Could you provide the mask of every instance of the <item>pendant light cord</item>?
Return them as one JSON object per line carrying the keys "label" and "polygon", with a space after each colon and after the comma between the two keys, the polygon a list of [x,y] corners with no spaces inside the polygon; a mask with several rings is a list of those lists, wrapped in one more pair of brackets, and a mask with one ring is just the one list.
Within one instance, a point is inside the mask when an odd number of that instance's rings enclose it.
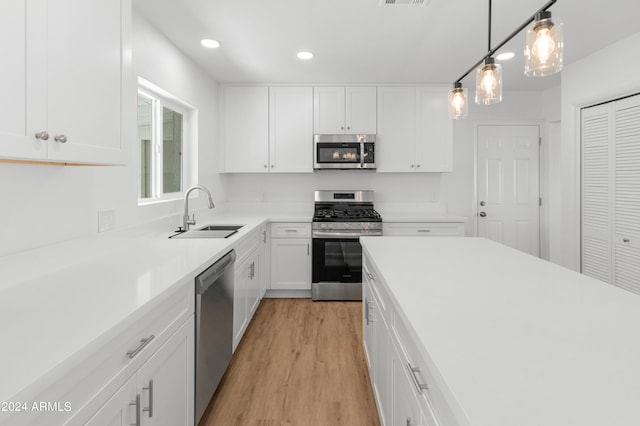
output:
{"label": "pendant light cord", "polygon": [[[492,0],[488,0],[488,39],[487,52],[492,52],[491,51],[491,34],[492,14]],[[490,53],[486,56],[490,56]]]}
{"label": "pendant light cord", "polygon": [[506,38],[499,44],[495,48],[491,49],[491,0],[489,0],[489,38],[488,53],[481,59],[471,67],[459,78],[454,83],[459,83],[482,63],[487,58],[491,56],[535,20],[537,15],[541,12],[544,12],[557,2],[557,0],[551,0],[539,9],[528,19],[524,22]]}

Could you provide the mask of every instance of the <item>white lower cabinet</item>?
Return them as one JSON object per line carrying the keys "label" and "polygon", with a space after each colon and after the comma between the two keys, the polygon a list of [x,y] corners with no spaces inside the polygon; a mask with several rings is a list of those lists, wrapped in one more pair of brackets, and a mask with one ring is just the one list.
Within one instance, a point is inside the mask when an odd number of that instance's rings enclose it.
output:
{"label": "white lower cabinet", "polygon": [[[114,394],[85,424],[93,425],[192,425],[194,421],[193,403],[194,383],[194,371],[193,367],[194,357],[194,321],[193,316]],[[68,425],[84,423],[81,412],[79,416],[75,416]]]}
{"label": "white lower cabinet", "polygon": [[247,327],[253,316],[262,297],[261,291],[260,278],[262,254],[257,240],[248,253],[243,254],[240,262],[236,264],[234,279],[233,327],[233,352],[242,338]]}
{"label": "white lower cabinet", "polygon": [[312,265],[311,248],[311,223],[271,223],[271,230],[271,289],[280,290],[311,290],[311,269]]}
{"label": "white lower cabinet", "polygon": [[398,308],[393,302],[386,284],[369,258],[365,253],[363,261],[363,329],[364,348],[381,424],[391,426],[419,425],[424,426],[456,426],[456,422],[442,392],[429,369],[429,365],[421,354]]}

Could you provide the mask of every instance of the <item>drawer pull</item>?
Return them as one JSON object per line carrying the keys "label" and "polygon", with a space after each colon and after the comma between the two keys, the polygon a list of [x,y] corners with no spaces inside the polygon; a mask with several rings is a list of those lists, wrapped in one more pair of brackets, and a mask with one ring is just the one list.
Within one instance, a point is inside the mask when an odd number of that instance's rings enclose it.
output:
{"label": "drawer pull", "polygon": [[132,426],[140,426],[141,424],[140,403],[141,397],[140,399],[140,394],[136,394],[136,398],[135,401],[129,403],[130,406],[135,406],[135,418],[136,420],[135,424],[129,424]]}
{"label": "drawer pull", "polygon": [[150,378],[148,387],[143,387],[143,390],[148,390],[149,394],[149,405],[147,408],[143,408],[143,410],[141,411],[148,412],[149,419],[153,417],[153,380],[151,379]]}
{"label": "drawer pull", "polygon": [[418,229],[418,232],[424,233],[428,233],[431,232],[431,229]]}
{"label": "drawer pull", "polygon": [[365,299],[365,315],[366,323],[367,327],[372,321],[370,314],[371,308],[370,303],[372,302],[366,298]]}
{"label": "drawer pull", "polygon": [[420,368],[411,366],[410,362],[407,365],[411,376],[416,387],[419,393],[422,393],[423,390],[428,390],[429,388],[428,384],[424,383],[420,383],[419,379],[417,375],[421,370]]}
{"label": "drawer pull", "polygon": [[298,232],[298,230],[296,229],[286,229],[283,231],[293,233]]}
{"label": "drawer pull", "polygon": [[629,243],[630,241],[630,239],[628,238],[623,238],[623,242],[625,243]]}
{"label": "drawer pull", "polygon": [[131,359],[133,358],[156,337],[154,335],[150,335],[149,337],[141,339],[140,342],[139,346],[132,350],[126,352],[127,356]]}

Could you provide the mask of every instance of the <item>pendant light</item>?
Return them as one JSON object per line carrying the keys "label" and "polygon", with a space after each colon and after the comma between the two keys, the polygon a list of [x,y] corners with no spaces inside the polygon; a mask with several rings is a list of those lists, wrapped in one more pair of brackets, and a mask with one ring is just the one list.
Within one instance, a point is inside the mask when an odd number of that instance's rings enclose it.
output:
{"label": "pendant light", "polygon": [[459,78],[454,83],[454,87],[449,93],[449,116],[454,119],[467,118],[467,92],[462,87],[462,80],[469,75],[472,71],[476,70],[476,92],[475,99],[476,103],[486,105],[501,102],[502,98],[502,66],[495,63],[493,56],[498,50],[531,24],[527,32],[527,46],[525,50],[526,65],[524,73],[528,76],[546,76],[562,70],[563,41],[562,32],[562,24],[559,20],[551,18],[551,13],[547,11],[558,0],[550,0],[506,38],[495,47],[491,48],[491,0],[489,0],[488,53],[470,68]]}
{"label": "pendant light", "polygon": [[502,67],[500,64],[496,64],[493,57],[487,57],[484,62],[483,66],[477,69],[476,78],[476,88],[475,103],[487,105],[498,103],[502,101]]}
{"label": "pendant light", "polygon": [[449,107],[449,117],[453,119],[462,119],[466,118],[468,114],[467,95],[467,89],[462,87],[462,82],[455,82],[453,89],[449,93],[448,103]]}
{"label": "pendant light", "polygon": [[563,64],[563,39],[562,24],[559,19],[552,19],[551,12],[547,11],[537,12],[535,20],[528,29],[526,35],[526,46],[524,51],[525,59],[525,75],[532,77],[537,77],[550,75],[562,70]]}
{"label": "pendant light", "polygon": [[501,65],[495,63],[491,50],[491,28],[492,6],[492,1],[488,0],[488,49],[488,53],[484,60],[484,65],[478,68],[476,74],[476,88],[475,103],[487,105],[502,102],[502,72]]}

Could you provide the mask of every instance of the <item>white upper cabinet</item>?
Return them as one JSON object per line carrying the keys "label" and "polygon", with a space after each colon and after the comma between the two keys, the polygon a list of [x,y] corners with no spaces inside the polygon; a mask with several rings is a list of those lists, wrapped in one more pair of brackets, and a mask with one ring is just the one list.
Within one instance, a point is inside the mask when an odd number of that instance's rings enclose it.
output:
{"label": "white upper cabinet", "polygon": [[448,114],[448,94],[450,87],[421,87],[416,89],[416,135],[415,156],[416,164],[422,171],[437,172],[448,172],[453,170],[453,123]]}
{"label": "white upper cabinet", "polygon": [[376,116],[377,104],[375,87],[314,87],[314,134],[376,134]]}
{"label": "white upper cabinet", "polygon": [[453,145],[453,124],[447,113],[447,89],[443,87],[378,87],[378,128],[376,148],[378,172],[439,172],[452,171]]}
{"label": "white upper cabinet", "polygon": [[269,172],[313,172],[313,92],[311,87],[270,87],[269,92]]}
{"label": "white upper cabinet", "polygon": [[222,137],[224,149],[224,172],[264,172],[268,171],[269,155],[269,147],[268,143],[269,133],[269,110],[268,87],[231,86],[223,88],[223,104]]}
{"label": "white upper cabinet", "polygon": [[[0,104],[0,157],[12,159],[97,164],[124,164],[127,156],[123,148],[123,120],[128,102],[122,99],[132,81],[130,58],[131,1],[89,2],[78,0],[61,0],[54,2],[36,0],[29,2],[10,0],[3,8],[3,15],[0,19],[0,48],[7,66],[3,67],[2,90],[6,94]],[[129,113],[135,111],[132,104]]]}
{"label": "white upper cabinet", "polygon": [[221,169],[228,173],[271,173],[313,172],[313,131],[312,122],[313,116],[312,91],[310,87],[228,86],[222,89],[221,124],[221,136],[223,151]]}

